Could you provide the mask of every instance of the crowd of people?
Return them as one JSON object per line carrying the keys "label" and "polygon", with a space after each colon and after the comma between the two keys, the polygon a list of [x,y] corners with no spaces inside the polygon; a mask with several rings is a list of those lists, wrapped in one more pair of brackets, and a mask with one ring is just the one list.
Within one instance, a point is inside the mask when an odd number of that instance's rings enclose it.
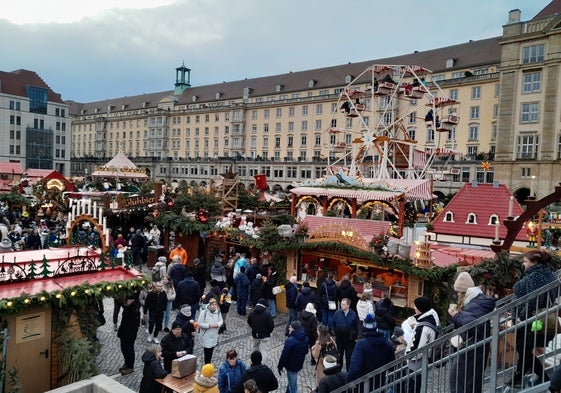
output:
{"label": "crowd of people", "polygon": [[[275,330],[277,282],[274,266],[260,266],[254,258],[247,259],[243,253],[228,259],[219,253],[208,270],[199,258],[194,258],[190,266],[183,264],[181,245],[177,245],[171,258],[161,257],[156,266],[160,279],[136,295],[114,302],[123,310],[118,332],[125,364],[119,371],[125,376],[134,368],[134,344],[140,323],[144,323],[147,330],[149,345],[142,357],[145,364],[141,392],[153,392],[158,386],[149,382],[170,372],[172,361],[186,354],[192,354],[196,342],[203,348],[204,366],[197,374],[195,391],[207,391],[211,388],[219,393],[268,392],[278,389],[278,376],[286,375],[287,393],[297,393],[298,377],[308,357],[316,375],[316,392],[327,393],[358,379],[402,356],[407,355],[435,341],[441,332],[441,320],[429,298],[421,296],[414,299],[414,313],[400,324],[396,321],[395,308],[390,298],[373,299],[371,290],[367,285],[359,295],[347,275],[337,282],[331,272],[317,289],[306,282],[299,286],[295,277],[290,277],[284,288],[288,313],[287,324],[281,327],[286,338],[275,372],[273,365],[264,364],[262,349]],[[458,329],[495,310],[495,299],[484,293],[467,272],[461,272],[453,283],[457,304],[448,310],[449,321]],[[480,392],[489,354],[489,344],[477,346],[454,358],[450,366],[449,387],[451,392]],[[237,314],[246,318],[251,337],[251,365],[246,365],[235,349],[228,350],[218,365],[214,351],[226,326],[227,316],[234,302]],[[546,266],[550,254],[537,250],[526,254],[524,258],[525,276],[514,288],[515,296],[520,297],[556,278]],[[537,334],[537,340],[524,336],[517,345],[519,357],[516,377],[532,371],[545,380],[550,377],[540,368],[541,362],[526,358],[533,355],[532,349],[542,341],[546,343],[550,338]],[[417,357],[408,357],[407,371],[410,375],[394,391],[419,393],[422,385],[421,354],[420,350]],[[486,340],[492,331],[489,323],[481,323],[456,338],[463,346]],[[385,375],[381,373],[370,382],[370,390],[383,386]],[[527,317],[521,308],[516,318],[522,320]],[[164,362],[160,369],[156,364],[161,358]],[[177,310],[174,320],[171,314]]]}

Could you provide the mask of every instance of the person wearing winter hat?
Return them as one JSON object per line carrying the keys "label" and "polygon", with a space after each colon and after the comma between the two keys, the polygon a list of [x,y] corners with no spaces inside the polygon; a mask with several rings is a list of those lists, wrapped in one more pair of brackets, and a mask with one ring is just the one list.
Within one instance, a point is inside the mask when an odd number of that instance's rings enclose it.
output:
{"label": "person wearing winter hat", "polygon": [[182,332],[190,336],[192,336],[198,329],[197,322],[193,319],[190,305],[185,304],[180,307],[180,311],[177,313],[176,318],[174,322],[178,322],[182,328]]}
{"label": "person wearing winter hat", "polygon": [[[432,308],[432,302],[429,298],[423,297],[417,297],[414,301],[415,314],[412,319],[413,323],[413,333],[412,338],[408,343],[405,354],[425,346],[433,342],[437,337],[439,329],[439,324],[434,316],[435,312]],[[421,388],[421,375],[420,373],[413,376],[407,381],[409,392],[414,392],[419,393]],[[408,363],[409,370],[413,372],[418,370],[421,366],[421,360],[412,358]]]}
{"label": "person wearing winter hat", "polygon": [[277,366],[279,375],[282,374],[283,369],[286,369],[287,373],[287,379],[288,383],[287,388],[288,393],[298,393],[298,382],[297,384],[298,373],[302,370],[304,361],[308,350],[308,339],[300,321],[294,319],[289,326],[289,334],[286,340]]}
{"label": "person wearing winter hat", "polygon": [[[300,314],[299,319],[302,325],[307,336],[310,350],[315,343],[318,336],[317,331],[317,327],[318,323],[316,315],[316,310],[313,303],[308,303],[305,308]],[[316,363],[313,356],[311,356],[311,363],[313,367]]]}
{"label": "person wearing winter hat", "polygon": [[319,381],[317,389],[317,393],[328,393],[333,391],[344,385],[347,380],[347,373],[341,371],[342,365],[337,363],[337,358],[331,355],[326,355],[323,360],[324,370],[324,375]]}
{"label": "person wearing winter hat", "polygon": [[253,340],[253,349],[254,351],[258,350],[262,341],[268,341],[274,328],[274,322],[268,310],[268,301],[261,297],[257,302],[255,307],[249,314],[247,321],[248,324],[251,328],[252,332],[251,332]]}
{"label": "person wearing winter hat", "polygon": [[164,369],[169,372],[171,372],[172,361],[187,354],[193,354],[193,339],[192,335],[183,333],[181,323],[177,320],[171,324],[171,332],[166,334],[161,341],[162,353],[164,360]]}
{"label": "person wearing winter hat", "polygon": [[475,284],[468,272],[461,272],[456,279],[454,283],[454,290],[457,292],[461,292],[466,293],[467,289],[475,286]]}
{"label": "person wearing winter hat", "polygon": [[396,326],[390,339],[390,343],[394,349],[396,358],[400,358],[404,355],[407,344],[404,337],[405,333],[402,327]]}
{"label": "person wearing winter hat", "polygon": [[163,378],[169,373],[163,369],[160,360],[162,356],[162,349],[160,345],[155,343],[149,345],[142,356],[142,360],[144,364],[143,374],[139,389],[139,393],[148,393],[159,392],[161,389],[161,385],[155,380],[158,379]]}
{"label": "person wearing winter hat", "polygon": [[[490,348],[489,344],[476,346],[475,343],[486,339],[490,336],[491,329],[490,322],[486,321],[460,335],[453,337],[455,343],[468,343],[469,349],[453,359],[450,368],[449,376],[450,392],[466,391],[477,393],[483,392],[483,379]],[[495,299],[483,293],[480,287],[476,286],[467,272],[461,272],[453,287],[458,293],[458,308],[450,308],[448,312],[456,329],[477,320],[493,311],[495,307]]]}
{"label": "person wearing winter hat", "polygon": [[193,393],[219,393],[218,385],[217,384],[218,382],[216,377],[214,377],[215,370],[213,364],[207,363],[202,367],[200,372],[196,374],[195,379],[194,377]]}
{"label": "person wearing winter hat", "polygon": [[[352,381],[357,379],[381,367],[395,359],[394,351],[392,347],[385,338],[384,333],[377,329],[374,315],[368,314],[365,318],[364,323],[363,336],[356,344],[352,354],[348,371],[347,380]],[[363,391],[371,391],[381,387],[385,379],[385,372],[371,380],[370,386],[365,386]]]}
{"label": "person wearing winter hat", "polygon": [[369,313],[370,314],[367,314],[363,322],[363,327],[366,331],[367,328],[369,330],[376,329],[376,322],[375,318],[373,314]]}

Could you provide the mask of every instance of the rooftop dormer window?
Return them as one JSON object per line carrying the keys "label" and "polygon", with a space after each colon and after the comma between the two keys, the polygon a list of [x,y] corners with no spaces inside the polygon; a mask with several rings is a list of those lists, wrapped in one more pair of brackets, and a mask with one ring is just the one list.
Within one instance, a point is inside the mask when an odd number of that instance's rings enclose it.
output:
{"label": "rooftop dormer window", "polygon": [[454,216],[452,212],[446,212],[444,219],[444,222],[454,222]]}
{"label": "rooftop dormer window", "polygon": [[467,219],[466,224],[477,224],[476,215],[475,213],[469,213]]}

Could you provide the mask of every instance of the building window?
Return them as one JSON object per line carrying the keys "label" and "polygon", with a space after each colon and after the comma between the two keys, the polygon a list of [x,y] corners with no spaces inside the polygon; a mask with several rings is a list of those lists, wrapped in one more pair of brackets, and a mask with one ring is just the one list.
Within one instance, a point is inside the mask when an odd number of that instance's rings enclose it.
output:
{"label": "building window", "polygon": [[447,138],[446,142],[454,142],[456,139],[456,127],[452,127],[452,128],[447,134]]}
{"label": "building window", "polygon": [[522,103],[521,106],[520,123],[535,123],[539,121],[539,102],[532,102],[530,103]]}
{"label": "building window", "polygon": [[413,140],[413,141],[417,140],[415,139],[416,135],[416,129],[412,128],[410,129],[408,129],[409,139]]}
{"label": "building window", "polygon": [[468,136],[468,140],[471,141],[477,141],[478,139],[478,130],[479,126],[477,125],[470,125],[469,127]]}
{"label": "building window", "polygon": [[446,212],[444,219],[444,222],[454,222],[454,216],[452,212]]}
{"label": "building window", "polygon": [[470,108],[470,120],[475,120],[479,119],[480,107],[478,106],[473,106],[471,107]]}
{"label": "building window", "polygon": [[476,159],[476,157],[478,153],[478,146],[467,146],[467,154],[470,159]]}
{"label": "building window", "polygon": [[454,100],[458,100],[458,89],[451,89],[449,93],[449,98]]}
{"label": "building window", "polygon": [[281,122],[277,122],[275,125],[275,131],[277,132],[281,132],[282,128],[282,126]]}
{"label": "building window", "polygon": [[475,213],[469,213],[467,219],[466,224],[477,224],[476,215]]}
{"label": "building window", "polygon": [[521,178],[531,178],[531,168],[527,167],[522,167],[521,170]]}
{"label": "building window", "polygon": [[323,105],[321,104],[316,104],[316,111],[316,115],[321,115],[323,112]]}
{"label": "building window", "polygon": [[308,126],[308,122],[305,120],[303,120],[301,124],[301,130],[305,132],[306,130],[307,132]]}
{"label": "building window", "polygon": [[517,159],[533,159],[537,158],[538,139],[538,135],[529,135],[519,135],[517,143]]}
{"label": "building window", "polygon": [[537,45],[531,45],[523,47],[522,54],[522,60],[523,64],[536,63],[544,61],[544,51],[545,47],[544,44],[539,44]]}
{"label": "building window", "polygon": [[488,225],[490,225],[494,226],[499,222],[499,218],[497,214],[492,214],[490,217]]}
{"label": "building window", "polygon": [[315,130],[321,130],[322,128],[322,123],[321,119],[319,119],[315,121]]}
{"label": "building window", "polygon": [[352,129],[353,125],[353,121],[352,123],[353,118],[351,117],[347,117],[345,123],[346,123],[345,128],[348,129]]}
{"label": "building window", "polygon": [[302,108],[302,116],[307,116],[308,114],[308,105],[303,105]]}
{"label": "building window", "polygon": [[292,148],[293,146],[293,136],[289,136],[288,138],[287,147]]}
{"label": "building window", "polygon": [[307,142],[307,138],[304,134],[302,137],[301,135],[301,147],[306,147]]}
{"label": "building window", "polygon": [[474,86],[476,87],[472,87],[471,95],[471,99],[473,100],[477,100],[481,99],[481,87],[479,86]]}
{"label": "building window", "polygon": [[270,111],[269,109],[265,109],[264,112],[264,119],[268,119],[270,116]]}
{"label": "building window", "polygon": [[417,118],[416,117],[416,112],[411,112],[409,115],[409,123],[416,123]]}
{"label": "building window", "polygon": [[291,120],[288,124],[288,130],[289,132],[293,132],[294,130],[294,122],[292,121]]}
{"label": "building window", "polygon": [[277,118],[281,118],[282,116],[282,108],[276,108],[276,116]]}
{"label": "building window", "polygon": [[494,104],[493,109],[493,118],[496,119],[498,117],[499,113],[499,108],[498,104]]}
{"label": "building window", "polygon": [[426,142],[430,143],[433,142],[434,142],[435,134],[435,132],[433,128],[429,128],[431,129],[427,129],[427,137]]}
{"label": "building window", "polygon": [[289,117],[294,117],[295,113],[295,108],[293,107],[289,107]]}
{"label": "building window", "polygon": [[523,84],[522,93],[528,93],[539,92],[541,89],[541,71],[536,72],[527,72],[523,74]]}
{"label": "building window", "polygon": [[558,146],[557,159],[561,159],[561,134],[558,138]]}

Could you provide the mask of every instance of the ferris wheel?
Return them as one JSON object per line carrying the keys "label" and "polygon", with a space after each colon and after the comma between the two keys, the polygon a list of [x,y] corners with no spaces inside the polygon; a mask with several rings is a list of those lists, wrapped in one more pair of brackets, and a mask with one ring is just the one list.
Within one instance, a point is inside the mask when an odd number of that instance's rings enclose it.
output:
{"label": "ferris wheel", "polygon": [[[450,133],[454,133],[459,120],[458,113],[459,102],[446,96],[436,81],[432,77],[432,71],[416,65],[393,65],[377,64],[367,68],[341,91],[330,127],[327,131],[329,138],[328,174],[335,174],[343,169],[349,176],[364,178],[380,179],[399,178],[405,179],[424,178],[430,173],[435,157],[456,154],[454,150],[446,147],[444,142],[450,139]],[[425,143],[421,144],[417,140],[420,133],[420,127],[426,128],[427,136]]]}

